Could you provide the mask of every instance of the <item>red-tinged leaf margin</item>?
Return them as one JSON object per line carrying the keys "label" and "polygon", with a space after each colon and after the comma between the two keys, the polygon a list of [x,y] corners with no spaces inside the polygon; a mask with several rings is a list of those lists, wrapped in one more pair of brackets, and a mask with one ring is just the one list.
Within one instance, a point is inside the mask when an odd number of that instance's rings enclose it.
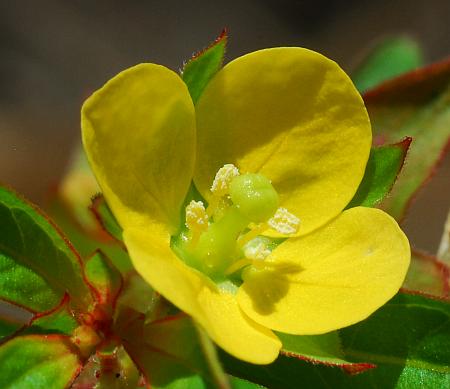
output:
{"label": "red-tinged leaf margin", "polygon": [[[410,93],[417,89],[417,85],[424,84],[420,89],[422,96],[415,96],[419,101],[433,93],[442,86],[442,81],[449,77],[450,67],[450,57],[444,60],[406,73],[402,75],[386,81],[375,87],[365,92],[363,95],[364,103],[369,104],[376,103],[380,101],[387,101],[394,100],[399,101],[397,97],[408,95],[408,102],[414,94]],[[434,78],[433,83],[429,83],[432,76]]]}
{"label": "red-tinged leaf margin", "polygon": [[110,259],[101,249],[96,249],[86,260],[87,263],[90,260],[96,255],[100,255],[102,258],[113,271],[116,271],[116,274],[119,279],[119,286],[115,294],[111,295],[109,288],[106,294],[102,294],[100,290],[89,280],[91,286],[93,290],[93,293],[98,304],[103,305],[110,305],[113,310],[115,309],[118,299],[124,287],[124,280],[122,275]]}
{"label": "red-tinged leaf margin", "polygon": [[[410,102],[414,96],[416,103],[426,99],[441,89],[443,84],[448,83],[450,75],[450,57],[441,61],[406,73],[402,75],[386,81],[375,87],[365,92],[362,96],[366,106],[370,110],[370,105],[382,102],[387,103],[391,101],[401,102],[405,95]],[[427,184],[438,170],[445,156],[450,150],[450,136],[440,152],[435,162],[430,168],[427,175],[421,183],[410,196],[404,207],[402,212],[398,219],[401,223],[403,221],[409,208],[415,200],[418,194]],[[382,131],[379,135],[374,137],[374,144],[381,145],[386,141]],[[420,89],[420,95],[412,93]],[[433,82],[429,82],[431,78]]]}
{"label": "red-tinged leaf margin", "polygon": [[[82,370],[83,366],[83,359],[80,354],[78,349],[71,341],[70,337],[65,335],[55,334],[39,335],[29,334],[19,338],[15,337],[10,338],[9,341],[13,341],[13,340],[21,338],[32,339],[39,339],[37,340],[45,339],[46,342],[50,342],[61,341],[66,345],[69,351],[77,357],[78,361],[78,366],[72,376],[68,381],[67,388],[71,388],[71,385],[78,376]],[[6,346],[8,342],[3,342],[0,347]]]}
{"label": "red-tinged leaf margin", "polygon": [[[82,279],[87,286],[89,291],[91,292],[91,299],[93,300],[92,291],[93,293],[92,286],[87,279],[85,275],[84,268],[84,264],[82,259],[80,255],[76,249],[71,242],[57,224],[42,210],[36,205],[28,200],[8,185],[0,182],[0,187],[4,188],[11,193],[18,199],[28,206],[33,210],[46,221],[55,232],[63,241],[68,249],[74,256],[76,261],[79,265],[79,267]],[[26,310],[30,311],[30,309],[26,308]],[[13,304],[19,306],[18,304],[12,303]]]}
{"label": "red-tinged leaf margin", "polygon": [[189,62],[199,57],[204,53],[218,44],[222,42],[225,42],[225,48],[228,41],[228,28],[224,27],[219,35],[211,44],[204,48],[194,53],[191,57],[191,58],[186,61],[183,65],[183,70]]}
{"label": "red-tinged leaf margin", "polygon": [[337,363],[324,361],[310,357],[304,356],[298,353],[281,350],[279,354],[287,357],[294,358],[311,363],[314,365],[321,365],[331,367],[337,367],[341,369],[347,373],[351,375],[355,375],[377,367],[377,365],[370,363],[361,362],[355,363],[347,362],[349,363]]}
{"label": "red-tinged leaf margin", "polygon": [[[441,295],[436,297],[450,298],[450,267],[435,256],[420,250],[414,249],[412,251],[413,256],[422,260],[429,263],[433,264],[441,278],[442,288]],[[417,290],[413,290],[405,287],[401,289],[413,293],[417,292],[417,293],[431,296],[435,296],[434,294]]]}
{"label": "red-tinged leaf margin", "polygon": [[94,216],[99,226],[99,230],[102,230],[103,241],[108,242],[113,242],[118,244],[122,249],[126,251],[126,247],[121,239],[110,231],[109,230],[99,210],[100,206],[106,205],[106,201],[102,193],[97,193],[91,200],[91,204],[89,209]]}

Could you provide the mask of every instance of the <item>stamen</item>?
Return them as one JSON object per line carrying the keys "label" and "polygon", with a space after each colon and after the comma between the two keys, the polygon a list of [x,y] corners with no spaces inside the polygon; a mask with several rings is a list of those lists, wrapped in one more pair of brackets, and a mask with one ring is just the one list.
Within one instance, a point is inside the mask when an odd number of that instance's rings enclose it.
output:
{"label": "stamen", "polygon": [[215,176],[213,183],[211,187],[211,192],[215,195],[219,197],[226,195],[228,192],[229,185],[233,178],[237,177],[240,174],[238,169],[235,165],[231,164],[227,164],[223,166],[223,167],[219,169]]}
{"label": "stamen", "polygon": [[244,253],[245,257],[249,259],[261,261],[265,259],[271,252],[272,251],[268,248],[267,243],[263,238],[260,239],[256,238],[247,244],[244,248]]}
{"label": "stamen", "polygon": [[244,258],[235,262],[225,270],[225,275],[230,275],[236,272],[244,267],[252,264],[253,262],[252,260],[245,258]]}
{"label": "stamen", "polygon": [[196,235],[204,231],[208,228],[208,216],[205,209],[204,205],[202,201],[196,201],[192,200],[186,208],[186,220],[185,224],[192,233]]}
{"label": "stamen", "polygon": [[291,235],[296,233],[299,229],[300,219],[294,215],[289,212],[284,208],[278,208],[273,217],[268,221],[268,225],[276,231],[284,235]]}

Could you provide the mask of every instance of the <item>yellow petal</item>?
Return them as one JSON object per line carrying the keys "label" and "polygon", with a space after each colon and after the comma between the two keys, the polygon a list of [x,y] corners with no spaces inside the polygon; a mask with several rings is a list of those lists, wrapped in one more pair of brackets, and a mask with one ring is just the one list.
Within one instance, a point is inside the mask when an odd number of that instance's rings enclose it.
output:
{"label": "yellow petal", "polygon": [[252,270],[245,274],[244,283],[238,294],[238,301],[242,309],[253,319],[263,325],[278,331],[296,334],[320,334],[353,324],[364,319],[390,299],[400,288],[407,272],[410,259],[410,247],[407,239],[395,221],[389,215],[378,209],[358,207],[346,211],[328,225],[305,237],[290,239],[283,243],[266,259],[267,263],[265,269],[259,272]]}
{"label": "yellow petal", "polygon": [[226,351],[235,356],[248,362],[261,364],[270,363],[277,357],[281,344],[277,337],[269,330],[254,322],[241,311],[237,303],[235,295],[225,290],[219,290],[215,284],[204,275],[189,267],[176,257],[170,248],[169,243],[153,239],[141,231],[129,229],[124,232],[124,240],[134,265],[143,278],[157,291],[176,306],[190,315],[204,328],[215,342]]}
{"label": "yellow petal", "polygon": [[197,160],[194,180],[202,195],[209,198],[208,190],[219,168],[228,163],[236,165],[242,173],[260,173],[269,178],[280,195],[281,206],[301,219],[299,234],[303,235],[324,224],[340,213],[352,198],[363,176],[371,145],[371,130],[369,120],[362,99],[349,78],[336,63],[315,52],[300,48],[275,48],[258,51],[239,58],[226,65],[207,86],[196,107],[197,117]]}
{"label": "yellow petal", "polygon": [[192,101],[185,85],[178,75],[165,67],[153,64],[141,64],[121,72],[109,81],[86,101],[82,109],[82,122],[83,142],[90,163],[110,207],[123,228],[140,226],[144,228],[153,224],[163,224],[171,232],[176,230],[180,222],[180,208],[189,187],[193,172],[195,148],[195,114]]}

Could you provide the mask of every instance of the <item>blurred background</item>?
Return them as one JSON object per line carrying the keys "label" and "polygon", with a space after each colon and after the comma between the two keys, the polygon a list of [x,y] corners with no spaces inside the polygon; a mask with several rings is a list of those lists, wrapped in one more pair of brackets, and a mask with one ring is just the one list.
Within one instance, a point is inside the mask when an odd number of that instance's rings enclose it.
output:
{"label": "blurred background", "polygon": [[[37,204],[43,204],[51,188],[55,186],[64,172],[74,147],[80,141],[79,110],[84,99],[107,80],[122,69],[143,61],[160,63],[176,70],[195,51],[210,43],[224,27],[229,27],[230,37],[227,60],[257,49],[275,46],[302,46],[316,50],[337,61],[345,70],[350,71],[371,44],[384,36],[401,33],[412,36],[423,46],[428,63],[450,55],[450,0],[329,0],[192,0],[188,1],[116,0],[74,0],[68,1],[46,0],[0,0],[0,182],[8,184]],[[404,227],[414,245],[432,252],[436,251],[447,211],[450,205],[450,158],[446,157],[432,182],[419,193]]]}

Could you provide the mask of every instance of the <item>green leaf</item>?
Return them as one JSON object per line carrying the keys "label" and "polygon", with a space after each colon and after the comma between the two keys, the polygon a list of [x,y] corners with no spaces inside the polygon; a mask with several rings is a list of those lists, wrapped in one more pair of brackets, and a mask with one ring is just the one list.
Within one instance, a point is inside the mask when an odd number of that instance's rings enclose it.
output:
{"label": "green leaf", "polygon": [[377,142],[389,144],[408,135],[414,139],[408,154],[408,162],[402,171],[389,197],[383,202],[382,207],[398,220],[402,218],[408,205],[416,192],[434,171],[438,163],[443,156],[450,137],[450,59],[410,73],[385,83],[378,88],[372,90],[363,96],[371,119]]}
{"label": "green leaf", "polygon": [[43,314],[39,314],[34,317],[29,324],[19,335],[34,334],[52,334],[71,335],[73,332],[79,325],[77,321],[70,310],[69,302],[70,298],[66,294],[58,307],[51,311]]}
{"label": "green leaf", "polygon": [[85,273],[88,280],[95,290],[98,303],[112,307],[114,306],[119,293],[121,291],[123,284],[123,280],[119,271],[112,263],[107,256],[98,249],[85,263]]}
{"label": "green leaf", "polygon": [[372,148],[363,179],[355,195],[347,207],[350,208],[358,206],[373,207],[384,199],[391,190],[403,166],[412,139],[408,137],[401,142],[391,145],[376,147]]}
{"label": "green leaf", "polygon": [[31,336],[17,337],[7,342],[0,347],[0,365],[2,369],[0,376],[0,387],[3,389],[19,389],[23,388],[44,389],[61,389],[69,387],[71,383],[81,368],[81,364],[78,357],[74,352],[67,337],[57,335],[49,336],[45,336],[29,335]]}
{"label": "green leaf", "polygon": [[433,295],[445,297],[449,297],[450,285],[449,283],[450,271],[449,267],[435,257],[415,250],[412,250],[411,263],[403,287],[410,290],[423,292]]}
{"label": "green leaf", "polygon": [[423,54],[418,44],[410,38],[406,37],[392,37],[382,41],[375,45],[353,73],[352,78],[360,93],[374,87],[382,82],[419,67],[423,64]]}
{"label": "green leaf", "polygon": [[190,318],[184,314],[174,315],[146,324],[141,320],[135,321],[134,325],[130,325],[122,334],[124,347],[153,388],[182,388],[185,382],[189,382],[190,379],[201,380],[196,376],[201,376],[209,382],[214,382],[209,378],[209,370],[203,354],[198,343],[197,333]]}
{"label": "green leaf", "polygon": [[250,365],[224,354],[223,361],[228,372],[235,375],[274,389],[298,388],[300,383],[302,387],[311,387],[350,388],[448,388],[450,377],[450,300],[434,300],[423,296],[400,293],[389,302],[364,321],[341,330],[340,335],[342,349],[347,360],[360,361],[376,364],[378,367],[356,375],[350,375],[340,368],[308,363],[299,358],[295,358],[282,354],[273,364],[266,366]]}
{"label": "green leaf", "polygon": [[281,353],[285,356],[297,358],[301,360],[309,361],[313,363],[339,367],[351,374],[371,369],[375,365],[367,363],[350,362],[347,358],[343,350],[339,334],[336,330],[335,331],[321,335],[299,336],[280,333],[276,333],[283,345]]}
{"label": "green leaf", "polygon": [[194,103],[196,103],[208,83],[216,73],[222,66],[226,48],[227,40],[227,31],[223,30],[219,37],[208,47],[201,51],[193,55],[191,59],[184,65],[182,72],[182,77],[187,86]]}
{"label": "green leaf", "polygon": [[107,255],[122,274],[126,274],[133,270],[133,267],[130,259],[122,244],[113,239],[101,227],[102,236],[90,234],[78,224],[77,225],[68,212],[67,207],[63,206],[58,198],[53,198],[48,207],[48,211],[52,217],[63,230],[83,258],[87,257],[92,254],[95,250],[100,249]]}
{"label": "green leaf", "polygon": [[66,292],[70,294],[73,305],[79,309],[87,309],[92,302],[92,298],[88,287],[83,278],[81,263],[81,259],[69,242],[56,227],[41,211],[27,203],[12,192],[0,186],[0,297],[35,311],[48,311],[58,304]]}
{"label": "green leaf", "polygon": [[118,242],[122,244],[123,239],[122,236],[123,231],[108,206],[102,194],[97,194],[93,199],[90,208],[99,223],[106,232],[113,238]]}

